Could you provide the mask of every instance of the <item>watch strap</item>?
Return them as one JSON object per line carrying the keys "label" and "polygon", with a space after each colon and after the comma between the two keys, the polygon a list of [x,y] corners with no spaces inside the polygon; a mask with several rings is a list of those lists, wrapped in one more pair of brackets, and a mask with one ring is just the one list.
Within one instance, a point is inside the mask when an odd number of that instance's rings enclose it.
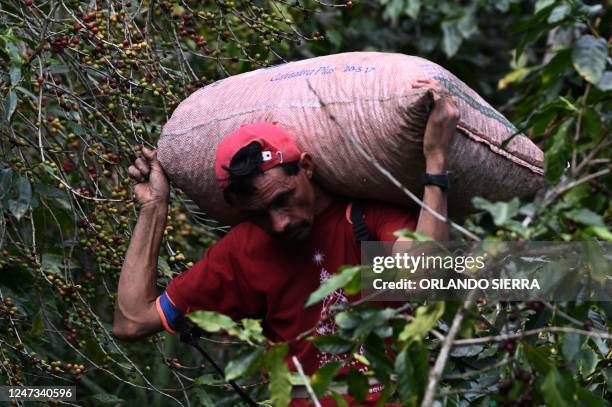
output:
{"label": "watch strap", "polygon": [[435,174],[423,173],[423,181],[424,185],[434,185],[439,187],[446,191],[450,188],[450,180],[449,173],[448,171],[444,173]]}

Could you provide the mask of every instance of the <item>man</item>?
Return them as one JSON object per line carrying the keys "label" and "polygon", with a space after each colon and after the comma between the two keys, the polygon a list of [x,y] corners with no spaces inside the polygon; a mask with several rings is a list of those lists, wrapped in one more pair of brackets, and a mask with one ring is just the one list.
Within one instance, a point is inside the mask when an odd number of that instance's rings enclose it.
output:
{"label": "man", "polygon": [[[299,359],[308,374],[335,356],[319,352],[310,342],[292,340],[311,328],[318,334],[329,334],[334,331],[333,318],[328,318],[330,304],[347,301],[341,291],[332,294],[321,303],[305,309],[304,304],[310,293],[343,264],[358,264],[360,259],[359,245],[355,237],[350,218],[351,202],[335,197],[312,181],[316,170],[313,157],[299,149],[290,136],[277,126],[261,123],[241,127],[222,141],[216,155],[216,174],[226,201],[249,219],[236,226],[209,250],[197,264],[171,281],[161,297],[156,288],[157,261],[167,214],[169,184],[153,150],[143,149],[143,155],[127,171],[137,183],[134,191],[141,210],[121,272],[113,329],[114,335],[123,340],[137,340],[165,329],[173,333],[175,316],[198,310],[218,311],[234,318],[261,318],[264,322],[264,332],[271,341],[290,341],[290,353]],[[427,174],[446,174],[449,147],[458,119],[458,109],[436,82],[424,81],[414,86],[434,88],[434,103],[425,131],[423,148]],[[441,241],[448,240],[448,225],[422,209],[419,215],[388,205],[370,202],[363,207],[363,219],[372,238],[383,241],[395,240],[394,231],[407,228]],[[425,187],[423,201],[445,217],[448,211],[444,184],[434,180]]]}

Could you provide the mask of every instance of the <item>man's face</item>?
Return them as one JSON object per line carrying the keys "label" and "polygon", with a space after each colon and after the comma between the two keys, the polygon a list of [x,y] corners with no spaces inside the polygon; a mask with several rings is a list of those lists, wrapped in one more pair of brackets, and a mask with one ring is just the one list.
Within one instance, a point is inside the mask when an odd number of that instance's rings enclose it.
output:
{"label": "man's face", "polygon": [[295,175],[286,175],[285,171],[279,167],[273,168],[254,178],[255,192],[247,197],[237,197],[233,199],[235,207],[250,220],[262,228],[271,235],[284,240],[301,241],[308,237],[311,229],[314,216],[314,203],[315,199],[314,188],[311,180],[312,176],[312,161],[308,155],[304,155],[300,161],[300,171]]}

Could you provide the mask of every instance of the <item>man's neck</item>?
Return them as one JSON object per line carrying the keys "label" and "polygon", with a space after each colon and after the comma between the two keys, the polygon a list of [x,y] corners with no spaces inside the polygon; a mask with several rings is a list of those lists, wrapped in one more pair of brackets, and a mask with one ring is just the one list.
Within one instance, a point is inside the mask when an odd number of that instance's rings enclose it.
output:
{"label": "man's neck", "polygon": [[315,196],[314,209],[315,217],[320,215],[322,213],[329,207],[333,200],[332,196],[329,194],[322,188],[316,184],[314,185],[315,191]]}

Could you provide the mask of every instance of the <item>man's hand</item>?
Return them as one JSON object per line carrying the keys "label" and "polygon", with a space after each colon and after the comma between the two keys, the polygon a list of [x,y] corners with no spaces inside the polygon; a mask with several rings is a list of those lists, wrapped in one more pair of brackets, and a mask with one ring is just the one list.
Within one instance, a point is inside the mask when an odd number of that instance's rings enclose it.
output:
{"label": "man's hand", "polygon": [[169,182],[157,158],[157,151],[148,149],[143,146],[142,153],[143,157],[138,158],[128,169],[129,176],[137,182],[134,188],[135,197],[141,208],[148,206],[161,205],[167,205],[169,194]]}
{"label": "man's hand", "polygon": [[437,81],[431,80],[420,80],[413,84],[413,88],[430,88],[433,92],[434,105],[429,116],[426,127],[423,144],[423,152],[426,160],[427,172],[432,173],[438,173],[446,171],[446,167],[448,155],[449,147],[459,119],[459,110],[449,94]]}

